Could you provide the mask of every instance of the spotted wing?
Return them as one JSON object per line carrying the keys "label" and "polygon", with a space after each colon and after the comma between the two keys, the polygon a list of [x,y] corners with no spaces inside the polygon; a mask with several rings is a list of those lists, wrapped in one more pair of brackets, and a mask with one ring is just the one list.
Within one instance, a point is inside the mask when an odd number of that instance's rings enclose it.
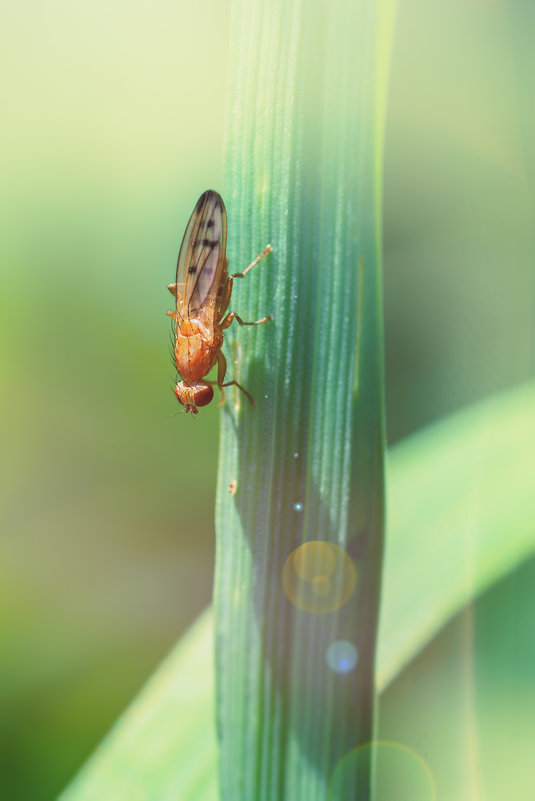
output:
{"label": "spotted wing", "polygon": [[225,269],[226,255],[227,219],[225,207],[221,197],[216,191],[207,190],[199,199],[189,221],[182,243],[177,264],[177,310],[179,319],[203,316],[203,313],[213,308],[221,279]]}

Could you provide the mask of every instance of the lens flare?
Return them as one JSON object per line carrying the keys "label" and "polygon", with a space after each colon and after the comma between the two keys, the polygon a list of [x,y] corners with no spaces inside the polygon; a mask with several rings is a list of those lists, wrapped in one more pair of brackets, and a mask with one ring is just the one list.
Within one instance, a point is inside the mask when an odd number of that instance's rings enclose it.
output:
{"label": "lens flare", "polygon": [[346,640],[339,640],[330,644],[326,652],[326,661],[330,668],[335,672],[341,674],[345,674],[350,672],[355,669],[358,661],[358,652],[356,646],[352,643]]}
{"label": "lens flare", "polygon": [[357,797],[359,788],[365,787],[371,776],[371,797],[377,801],[436,801],[437,795],[435,780],[429,766],[420,754],[402,743],[386,741],[376,741],[354,749],[339,762],[333,773],[329,788],[328,801],[349,801]]}
{"label": "lens flare", "polygon": [[282,572],[282,581],[285,592],[290,601],[298,608],[313,614],[327,614],[343,607],[352,596],[356,586],[357,576],[355,565],[349,556],[340,546],[320,541],[311,541],[300,546],[288,556]]}

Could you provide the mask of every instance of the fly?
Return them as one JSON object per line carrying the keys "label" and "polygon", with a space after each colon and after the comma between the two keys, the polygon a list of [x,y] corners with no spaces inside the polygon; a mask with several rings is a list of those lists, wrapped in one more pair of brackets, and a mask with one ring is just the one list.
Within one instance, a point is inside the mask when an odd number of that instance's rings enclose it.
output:
{"label": "fly", "polygon": [[[273,319],[270,315],[254,322],[245,322],[234,312],[226,313],[230,302],[234,278],[244,277],[272,248],[270,244],[243,272],[228,275],[228,260],[226,256],[227,216],[223,200],[217,192],[208,189],[200,198],[189,220],[179,253],[175,283],[168,286],[169,290],[176,298],[176,310],[167,312],[174,320],[174,358],[177,370],[182,379],[174,388],[174,393],[187,412],[198,414],[198,408],[209,404],[214,394],[213,385],[217,384],[221,392],[221,404],[224,404],[224,387],[236,385],[254,406],[254,401],[250,394],[235,380],[225,382],[227,363],[221,350],[224,329],[228,328],[234,319],[241,325],[258,325]],[[217,362],[217,381],[209,381],[205,378]]]}

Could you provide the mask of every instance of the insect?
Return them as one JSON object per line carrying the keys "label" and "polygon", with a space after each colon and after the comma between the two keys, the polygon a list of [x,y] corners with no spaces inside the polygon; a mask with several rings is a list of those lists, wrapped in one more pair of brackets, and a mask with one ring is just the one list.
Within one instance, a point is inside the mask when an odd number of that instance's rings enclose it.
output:
{"label": "insect", "polygon": [[[208,189],[199,199],[188,223],[181,246],[177,263],[176,282],[167,287],[176,298],[176,309],[167,313],[174,321],[174,359],[177,370],[182,379],[174,388],[174,393],[187,412],[198,414],[198,408],[210,403],[214,394],[213,385],[217,384],[221,392],[220,406],[224,403],[224,387],[236,385],[254,406],[254,401],[250,394],[235,380],[225,382],[227,363],[221,350],[224,329],[228,328],[234,319],[241,325],[258,325],[274,319],[268,316],[254,322],[245,322],[234,312],[226,313],[230,301],[234,278],[243,278],[272,249],[270,244],[243,272],[228,275],[228,260],[226,256],[227,216],[223,200],[217,192]],[[217,381],[209,381],[205,378],[217,362]]]}

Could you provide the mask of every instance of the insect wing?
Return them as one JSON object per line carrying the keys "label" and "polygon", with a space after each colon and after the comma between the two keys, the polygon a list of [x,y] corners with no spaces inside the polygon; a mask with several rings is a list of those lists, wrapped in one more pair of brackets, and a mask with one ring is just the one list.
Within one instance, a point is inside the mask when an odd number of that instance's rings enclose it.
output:
{"label": "insect wing", "polygon": [[225,267],[227,230],[227,219],[225,207],[222,198],[217,192],[208,190],[199,199],[189,221],[180,250],[177,266],[177,310],[180,318],[197,317],[203,308],[215,301],[222,273]]}

